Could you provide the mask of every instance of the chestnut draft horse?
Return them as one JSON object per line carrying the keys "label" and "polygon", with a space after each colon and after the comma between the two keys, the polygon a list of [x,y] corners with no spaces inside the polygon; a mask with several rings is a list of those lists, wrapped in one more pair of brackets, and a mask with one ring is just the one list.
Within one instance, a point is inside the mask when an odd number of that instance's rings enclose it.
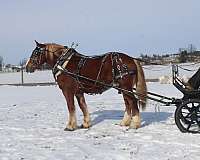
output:
{"label": "chestnut draft horse", "polygon": [[[49,43],[42,44],[36,41],[36,48],[34,49],[30,58],[27,62],[26,67],[27,72],[34,72],[35,70],[40,68],[42,64],[47,63],[52,67],[55,79],[64,96],[66,100],[69,112],[69,119],[65,130],[70,131],[77,129],[77,123],[75,113],[74,96],[76,98],[84,116],[83,123],[81,126],[83,128],[89,128],[91,124],[90,116],[88,111],[84,96],[84,93],[93,94],[98,94],[103,92],[108,89],[116,86],[123,90],[119,90],[123,95],[124,100],[126,108],[125,111],[124,116],[120,124],[122,126],[129,126],[129,128],[139,128],[141,124],[139,111],[138,104],[144,109],[146,104],[146,99],[145,97],[147,93],[146,84],[142,67],[139,62],[135,59],[125,54],[116,52],[109,52],[103,55],[97,56],[86,56],[77,52],[74,48],[70,48],[61,45]],[[126,93],[124,90],[127,90],[132,92],[135,85],[136,85],[136,93],[137,97]]]}

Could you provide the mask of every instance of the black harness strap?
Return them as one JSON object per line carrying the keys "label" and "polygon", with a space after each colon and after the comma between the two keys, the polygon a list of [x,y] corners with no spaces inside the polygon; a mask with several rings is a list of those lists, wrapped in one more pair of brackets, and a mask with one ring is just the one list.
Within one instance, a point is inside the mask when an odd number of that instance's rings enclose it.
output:
{"label": "black harness strap", "polygon": [[81,57],[81,58],[77,66],[76,74],[76,78],[75,76],[77,82],[80,86],[80,88],[83,88],[83,86],[79,79],[80,71],[83,66],[84,66],[87,59],[85,57]]}
{"label": "black harness strap", "polygon": [[128,75],[132,75],[136,74],[136,70],[129,70],[127,65],[123,63],[123,62],[118,53],[113,52],[111,58],[112,63],[112,67],[113,81],[116,83],[119,79],[123,79],[124,76]]}
{"label": "black harness strap", "polygon": [[65,68],[70,60],[74,54],[73,50],[69,48],[66,48],[66,49],[63,53],[58,59],[52,70],[54,77],[55,80],[57,80],[57,78],[62,72],[58,69],[58,65],[63,67],[64,68]]}
{"label": "black harness strap", "polygon": [[[52,71],[53,71],[54,77],[56,81],[58,76],[59,75],[63,73],[63,72],[68,73],[75,79],[78,85],[80,90],[84,92],[90,94],[89,89],[94,90],[98,88],[101,83],[104,84],[104,82],[101,82],[101,74],[103,70],[103,67],[105,63],[108,56],[110,56],[112,65],[112,82],[108,85],[103,85],[102,91],[98,91],[98,93],[102,93],[106,88],[109,89],[105,86],[110,86],[114,87],[119,86],[119,80],[124,78],[127,75],[132,75],[136,74],[136,70],[130,70],[126,64],[124,64],[121,58],[119,53],[115,52],[111,52],[99,57],[97,57],[98,59],[101,58],[101,62],[96,78],[91,81],[89,80],[91,78],[88,78],[83,75],[81,75],[81,71],[84,67],[87,61],[89,60],[96,59],[96,58],[92,58],[85,56],[80,55],[72,49],[70,48],[65,50],[63,54],[59,57]],[[73,55],[80,56],[80,59],[77,65],[77,67],[74,72],[69,72],[67,69],[67,65],[68,63],[71,59]],[[86,83],[87,79],[90,81],[87,82],[94,82],[91,84]]]}
{"label": "black harness strap", "polygon": [[106,59],[108,56],[108,54],[107,54],[103,57],[99,71],[96,78],[95,84],[96,86],[97,82],[99,79],[102,69]]}
{"label": "black harness strap", "polygon": [[[85,83],[80,81],[80,75],[81,77],[80,71],[85,64],[88,59],[94,59],[92,58],[83,56],[80,60],[77,67],[76,74],[75,74],[76,76],[75,77],[77,81],[80,86],[80,89],[83,90],[85,89],[84,84]],[[95,78],[94,83],[92,87],[90,87],[90,89],[94,88],[94,86],[95,88],[100,77],[102,70],[104,64],[108,55],[109,54],[105,54],[102,59],[100,67],[98,71],[98,73],[96,79]]]}
{"label": "black harness strap", "polygon": [[[77,66],[77,69],[76,74],[79,75],[80,73],[81,68],[84,66],[87,60],[87,58],[83,57],[82,57],[79,62]],[[78,81],[78,76],[77,79]]]}

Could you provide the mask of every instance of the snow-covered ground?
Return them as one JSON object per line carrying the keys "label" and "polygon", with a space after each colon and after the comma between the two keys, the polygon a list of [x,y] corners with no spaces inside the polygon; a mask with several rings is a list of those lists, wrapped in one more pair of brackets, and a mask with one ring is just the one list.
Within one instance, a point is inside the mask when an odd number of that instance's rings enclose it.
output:
{"label": "snow-covered ground", "polygon": [[[0,160],[148,160],[199,160],[200,156],[200,135],[196,134],[184,134],[179,131],[175,124],[173,116],[175,108],[174,106],[166,107],[149,100],[146,111],[142,112],[142,128],[135,130],[127,130],[127,128],[118,125],[122,119],[124,108],[122,97],[114,90],[110,90],[101,95],[91,96],[86,96],[87,101],[91,115],[93,126],[89,129],[81,129],[71,132],[64,131],[65,126],[68,114],[63,96],[57,86],[35,87],[26,87],[0,86],[0,99],[1,103],[0,108]],[[157,83],[148,83],[148,87],[150,91],[163,94],[171,97],[181,97],[181,95],[171,84],[161,84]],[[83,117],[77,105],[77,115],[78,123],[81,124]]]}
{"label": "snow-covered ground", "polygon": [[[161,104],[151,101],[148,102],[146,111],[142,112],[142,128],[135,130],[127,130],[127,128],[119,126],[124,110],[124,104],[121,96],[113,89],[106,92],[101,95],[91,96],[86,95],[86,97],[93,125],[90,129],[81,129],[71,132],[64,131],[65,125],[68,118],[68,113],[63,95],[57,86],[18,87],[12,86],[0,86],[0,160],[148,160],[200,160],[200,135],[196,134],[184,134],[179,131],[174,121],[174,117],[175,106],[170,106],[166,107]],[[158,81],[153,83],[148,83],[148,90],[156,93],[178,98],[182,96],[180,92],[170,84],[160,84]],[[31,74],[24,73],[24,79],[26,83],[35,82],[53,82],[54,80],[51,71],[44,71]],[[144,66],[146,78],[157,78],[164,75],[171,76],[171,68],[167,66]],[[5,83],[20,83],[20,73],[0,73],[0,84]],[[77,109],[77,118],[80,126],[83,116],[76,103]],[[191,75],[191,72],[182,71],[181,74]]]}

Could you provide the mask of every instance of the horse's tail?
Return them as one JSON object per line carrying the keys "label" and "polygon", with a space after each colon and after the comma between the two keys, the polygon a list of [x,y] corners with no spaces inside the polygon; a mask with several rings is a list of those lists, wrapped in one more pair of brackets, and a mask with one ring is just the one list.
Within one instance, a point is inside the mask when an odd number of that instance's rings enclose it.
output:
{"label": "horse's tail", "polygon": [[136,85],[136,94],[139,100],[139,106],[143,107],[142,108],[143,111],[146,107],[147,95],[147,88],[144,74],[143,69],[139,61],[135,59],[134,58],[135,65],[136,63],[137,70]]}

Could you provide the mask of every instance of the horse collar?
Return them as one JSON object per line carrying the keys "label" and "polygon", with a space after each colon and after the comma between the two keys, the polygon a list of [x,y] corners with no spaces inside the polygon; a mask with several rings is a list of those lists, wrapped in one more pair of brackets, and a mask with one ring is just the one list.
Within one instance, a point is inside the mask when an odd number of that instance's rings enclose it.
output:
{"label": "horse collar", "polygon": [[57,81],[58,76],[63,72],[58,68],[62,67],[60,68],[66,68],[67,65],[74,54],[76,52],[71,51],[70,48],[66,48],[66,49],[63,53],[58,59],[52,70],[54,77],[54,79]]}

